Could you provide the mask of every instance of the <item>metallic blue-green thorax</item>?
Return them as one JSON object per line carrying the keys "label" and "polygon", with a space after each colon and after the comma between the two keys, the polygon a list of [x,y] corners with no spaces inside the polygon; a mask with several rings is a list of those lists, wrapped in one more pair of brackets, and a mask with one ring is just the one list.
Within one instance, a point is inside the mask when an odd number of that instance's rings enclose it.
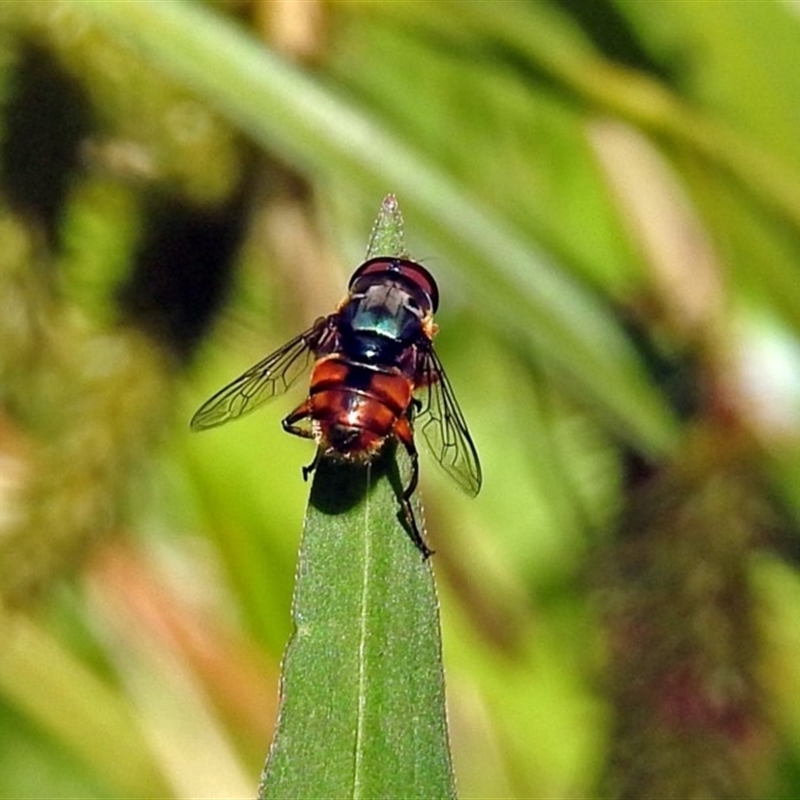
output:
{"label": "metallic blue-green thorax", "polygon": [[353,358],[371,363],[389,363],[406,347],[415,342],[421,333],[422,313],[411,292],[400,282],[383,281],[368,288],[361,294],[353,296],[342,312],[342,329],[344,349]]}

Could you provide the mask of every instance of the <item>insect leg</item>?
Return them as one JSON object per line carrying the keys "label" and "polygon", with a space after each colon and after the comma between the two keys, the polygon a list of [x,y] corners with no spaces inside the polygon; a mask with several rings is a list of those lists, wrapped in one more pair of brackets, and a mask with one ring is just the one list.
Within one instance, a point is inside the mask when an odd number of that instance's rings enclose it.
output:
{"label": "insect leg", "polygon": [[[306,438],[314,438],[314,433],[312,429],[298,424],[302,421],[309,419],[311,411],[311,400],[307,400],[281,421],[282,426],[285,431],[291,434]],[[318,449],[312,461],[309,465],[301,467],[304,481],[307,481],[309,476],[314,470],[318,464],[320,456],[320,450]]]}
{"label": "insect leg", "polygon": [[320,448],[318,448],[313,459],[311,463],[306,466],[302,466],[302,472],[304,481],[308,481],[309,474],[310,476],[318,465],[321,456],[321,452]]}
{"label": "insect leg", "polygon": [[302,427],[297,424],[301,421],[309,418],[311,413],[311,405],[310,400],[306,400],[285,418],[281,422],[283,429],[288,433],[305,438],[314,438],[313,431],[309,428]]}
{"label": "insect leg", "polygon": [[417,523],[410,500],[417,488],[419,475],[418,458],[418,453],[414,442],[412,430],[407,417],[401,417],[396,424],[394,432],[398,439],[405,447],[411,460],[412,469],[411,478],[409,484],[403,492],[400,499],[402,509],[409,527],[411,540],[426,560],[434,552],[427,546],[419,529]]}

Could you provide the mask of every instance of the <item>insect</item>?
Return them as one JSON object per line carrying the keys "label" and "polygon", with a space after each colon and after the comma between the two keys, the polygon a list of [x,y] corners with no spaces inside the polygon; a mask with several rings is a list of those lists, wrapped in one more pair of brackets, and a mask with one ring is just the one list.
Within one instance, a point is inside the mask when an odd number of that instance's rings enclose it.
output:
{"label": "insect", "polygon": [[191,420],[192,430],[204,430],[234,420],[285,392],[312,365],[308,397],[281,422],[286,432],[317,441],[317,452],[311,464],[302,470],[306,479],[322,457],[363,462],[371,461],[392,438],[404,446],[411,460],[411,478],[400,499],[410,537],[425,558],[431,555],[417,524],[410,501],[418,483],[419,467],[414,435],[416,428],[445,472],[470,496],[478,494],[482,479],[479,458],[445,372],[431,343],[437,330],[432,318],[438,307],[439,295],[435,280],[423,266],[407,258],[379,257],[368,259],[351,276],[347,294],[335,310],[243,373],[202,405]]}

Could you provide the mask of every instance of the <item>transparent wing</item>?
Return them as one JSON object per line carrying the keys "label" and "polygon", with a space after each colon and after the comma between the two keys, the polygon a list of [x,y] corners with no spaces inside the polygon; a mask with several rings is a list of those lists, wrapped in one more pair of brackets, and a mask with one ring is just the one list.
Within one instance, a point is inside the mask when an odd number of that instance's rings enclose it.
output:
{"label": "transparent wing", "polygon": [[482,481],[482,474],[478,455],[451,386],[440,362],[434,351],[431,349],[421,355],[422,360],[417,375],[417,386],[421,403],[415,415],[414,429],[423,436],[433,455],[442,467],[468,495],[474,496],[479,492]]}
{"label": "transparent wing", "polygon": [[253,366],[206,401],[193,416],[189,427],[197,431],[218,426],[247,414],[271,399],[282,394],[302,375],[307,372],[312,358],[323,352],[335,334],[333,317],[321,318],[311,327]]}

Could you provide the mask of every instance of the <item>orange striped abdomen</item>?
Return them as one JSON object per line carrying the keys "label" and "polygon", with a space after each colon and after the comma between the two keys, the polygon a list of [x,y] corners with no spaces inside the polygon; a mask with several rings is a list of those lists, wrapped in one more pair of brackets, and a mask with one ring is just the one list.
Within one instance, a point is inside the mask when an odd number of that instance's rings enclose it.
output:
{"label": "orange striped abdomen", "polygon": [[390,370],[349,363],[336,354],[318,361],[312,374],[309,401],[309,417],[313,421],[316,437],[321,445],[327,452],[354,459],[369,459],[395,431],[399,421],[405,417],[412,398],[413,384],[398,369]]}

